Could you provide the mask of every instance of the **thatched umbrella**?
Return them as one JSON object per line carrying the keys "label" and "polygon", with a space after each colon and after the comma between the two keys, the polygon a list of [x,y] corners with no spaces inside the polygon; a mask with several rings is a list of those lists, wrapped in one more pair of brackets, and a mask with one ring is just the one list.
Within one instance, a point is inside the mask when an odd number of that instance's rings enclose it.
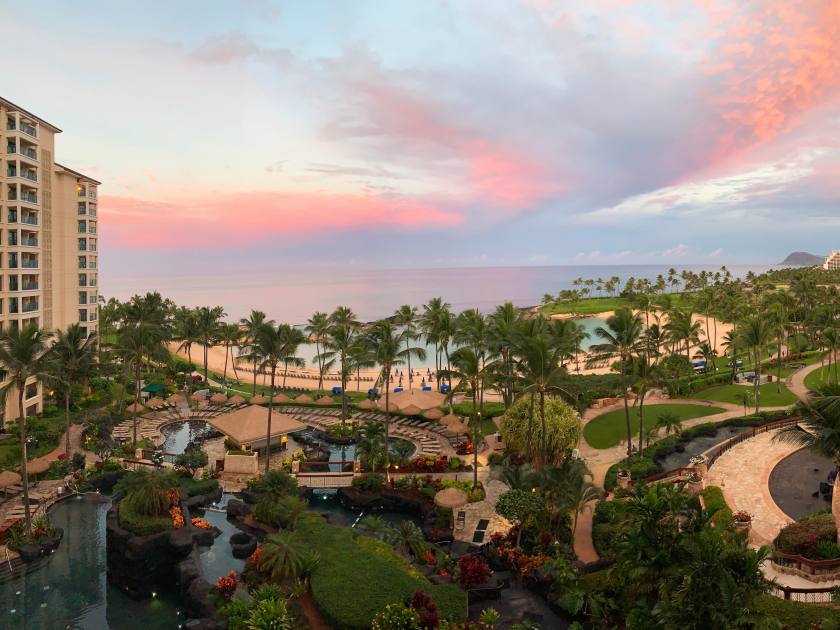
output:
{"label": "thatched umbrella", "polygon": [[200,392],[195,392],[190,396],[191,400],[192,400],[196,402],[201,402],[206,400],[206,396],[204,393]]}
{"label": "thatched umbrella", "polygon": [[423,413],[423,417],[430,420],[437,420],[441,419],[444,415],[440,409],[436,408],[432,408]]}
{"label": "thatched umbrella", "polygon": [[[389,401],[388,405],[387,410],[392,413],[398,413],[400,410],[397,404],[393,402]],[[384,399],[381,399],[378,405],[379,409],[385,411],[385,403]]]}
{"label": "thatched umbrella", "polygon": [[357,404],[357,408],[364,410],[369,410],[373,408],[373,402],[369,399],[365,399],[361,401]]}
{"label": "thatched umbrella", "polygon": [[453,422],[459,422],[461,421],[460,417],[457,416],[453,414],[448,414],[440,418],[440,421],[445,424],[447,424]]}
{"label": "thatched umbrella", "polygon": [[314,402],[314,399],[310,396],[306,394],[299,394],[294,400],[294,402],[304,404],[310,404]]}
{"label": "thatched umbrella", "polygon": [[147,400],[146,406],[151,409],[156,409],[160,407],[166,403],[162,398],[155,397]]}
{"label": "thatched umbrella", "polygon": [[180,393],[176,393],[171,395],[167,398],[167,402],[172,403],[178,403],[184,400],[184,396]]}
{"label": "thatched umbrella", "polygon": [[256,405],[261,405],[266,404],[270,401],[266,396],[262,395],[255,395],[250,399],[250,403]]}
{"label": "thatched umbrella", "polygon": [[289,403],[291,399],[287,395],[280,393],[273,395],[272,400],[273,404],[285,404]]}
{"label": "thatched umbrella", "polygon": [[127,411],[130,413],[141,413],[145,411],[145,407],[142,405],[138,403],[133,403],[127,407]]}
{"label": "thatched umbrella", "polygon": [[446,426],[448,431],[452,433],[459,434],[469,434],[469,427],[462,422],[458,421],[454,421],[446,424]]}
{"label": "thatched umbrella", "polygon": [[335,401],[329,396],[324,396],[318,399],[314,402],[318,405],[327,406],[335,404]]}
{"label": "thatched umbrella", "polygon": [[227,394],[219,392],[210,397],[210,401],[215,404],[224,404],[227,400]]}
{"label": "thatched umbrella", "polygon": [[411,404],[401,409],[401,413],[407,416],[415,416],[420,414],[422,410],[415,405]]}
{"label": "thatched umbrella", "polygon": [[458,488],[452,487],[450,488],[446,488],[436,493],[434,497],[434,503],[441,508],[454,510],[468,503],[468,498],[466,493]]}
{"label": "thatched umbrella", "polygon": [[227,400],[227,403],[231,405],[237,405],[241,404],[245,402],[245,398],[239,395],[235,395],[233,396]]}
{"label": "thatched umbrella", "polygon": [[0,474],[0,488],[6,488],[17,484],[21,482],[21,476],[17,473],[13,471],[2,471]]}

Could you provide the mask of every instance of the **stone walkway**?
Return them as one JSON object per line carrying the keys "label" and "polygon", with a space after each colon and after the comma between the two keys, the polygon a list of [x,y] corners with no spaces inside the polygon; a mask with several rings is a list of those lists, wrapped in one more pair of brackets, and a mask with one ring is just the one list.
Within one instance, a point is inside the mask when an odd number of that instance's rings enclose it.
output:
{"label": "stone walkway", "polygon": [[[468,504],[453,511],[456,520],[459,513],[464,513],[464,526],[460,529],[456,526],[453,537],[458,541],[470,543],[476,542],[480,544],[490,540],[490,536],[495,533],[505,534],[510,531],[512,524],[503,517],[496,513],[495,506],[500,496],[509,490],[507,484],[498,480],[484,480],[485,500]],[[483,541],[474,541],[478,523],[483,520],[488,520]]]}
{"label": "stone walkway", "polygon": [[792,521],[776,504],[771,497],[768,484],[770,474],[777,463],[801,447],[773,439],[779,431],[771,431],[760,434],[737,445],[718,458],[709,471],[706,484],[721,487],[727,503],[734,511],[743,510],[754,516],[750,539],[756,545],[770,544],[781,528]]}

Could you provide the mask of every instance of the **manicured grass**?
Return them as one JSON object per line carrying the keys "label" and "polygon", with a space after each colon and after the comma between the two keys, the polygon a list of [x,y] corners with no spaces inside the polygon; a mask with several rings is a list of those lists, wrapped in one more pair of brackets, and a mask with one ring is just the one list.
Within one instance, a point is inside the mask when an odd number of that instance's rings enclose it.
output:
{"label": "manicured grass", "polygon": [[840,620],[840,610],[829,606],[803,603],[782,599],[768,594],[759,596],[756,600],[757,610],[766,614],[782,623],[782,627],[788,630],[812,630],[819,627],[836,627]]}
{"label": "manicured grass", "polygon": [[[833,364],[829,372],[828,366],[824,366],[809,373],[806,377],[804,381],[805,386],[810,390],[815,390],[820,385],[828,383],[836,383],[835,369]],[[840,374],[840,369],[838,369],[838,374]]]}
{"label": "manicured grass", "polygon": [[[60,438],[66,426],[66,421],[63,414],[44,418],[34,418],[30,417],[27,421],[27,435],[32,439],[37,440],[35,444],[30,443],[27,449],[27,460],[43,456],[52,451],[58,446]],[[12,437],[0,441],[0,470],[16,470],[20,464],[21,452],[18,430],[14,429]]]}
{"label": "manicured grass", "polygon": [[587,314],[595,314],[615,310],[622,307],[628,307],[632,306],[631,301],[625,298],[617,297],[596,297],[570,302],[557,302],[547,305],[542,308],[543,312],[547,314],[564,314],[568,313]]}
{"label": "manicured grass", "polygon": [[[739,405],[743,404],[737,395],[747,391],[753,392],[752,386],[738,385],[719,385],[696,392],[690,397],[695,399],[729,403]],[[776,407],[794,404],[797,400],[796,396],[788,390],[782,382],[780,392],[777,392],[777,382],[765,383],[760,388],[760,407]]]}
{"label": "manicured grass", "polygon": [[[627,437],[624,412],[623,408],[597,417],[584,426],[583,433],[585,439],[592,447],[600,449],[609,448],[618,444]],[[646,427],[653,427],[661,415],[666,412],[675,414],[680,420],[685,420],[713,415],[725,411],[722,408],[687,404],[656,404],[644,406],[644,421]],[[630,407],[631,428],[633,435],[638,435],[639,425],[638,407]]]}
{"label": "manicured grass", "polygon": [[311,577],[312,596],[319,610],[331,626],[352,630],[369,628],[372,618],[389,603],[405,601],[418,589],[425,590],[437,604],[441,617],[460,622],[465,621],[467,612],[466,593],[455,585],[433,585],[404,558],[400,556],[388,545],[376,539],[364,537],[354,538],[352,529],[328,524],[320,516],[308,514],[297,530],[306,546],[319,552],[320,560]]}

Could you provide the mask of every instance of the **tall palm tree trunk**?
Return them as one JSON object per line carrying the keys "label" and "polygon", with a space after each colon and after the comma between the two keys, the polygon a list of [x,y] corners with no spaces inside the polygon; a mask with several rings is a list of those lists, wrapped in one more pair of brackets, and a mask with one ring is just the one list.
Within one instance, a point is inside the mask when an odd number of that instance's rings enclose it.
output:
{"label": "tall palm tree trunk", "polygon": [[187,389],[191,394],[192,388],[192,375],[193,365],[191,357],[191,344],[187,346],[188,363],[187,370],[188,372],[186,376],[185,383]]}
{"label": "tall palm tree trunk", "polygon": [[[386,480],[390,482],[390,463],[389,440],[390,417],[389,400],[389,395],[390,389],[388,379],[391,372],[390,364],[385,373],[385,413],[386,417],[385,426],[385,446],[384,444],[385,454]],[[386,366],[383,366],[385,372]]]}
{"label": "tall palm tree trunk", "polygon": [[69,460],[70,456],[70,429],[71,425],[70,418],[70,384],[68,383],[68,388],[65,393],[65,410],[66,428],[65,451],[66,458]]}
{"label": "tall palm tree trunk", "polygon": [[478,457],[478,447],[480,424],[478,417],[476,415],[476,398],[475,389],[473,389],[472,403],[473,411],[473,489],[476,489],[478,484],[477,479]]}
{"label": "tall palm tree trunk", "polygon": [[227,383],[226,374],[228,363],[229,343],[225,341],[225,360],[223,374],[223,383],[226,387]]}
{"label": "tall palm tree trunk", "polygon": [[347,379],[346,362],[346,357],[342,351],[340,359],[341,369],[341,393],[342,415],[342,425],[344,425],[349,415],[348,410],[346,388]]}
{"label": "tall palm tree trunk", "polygon": [[761,356],[759,348],[757,347],[754,354],[755,366],[754,396],[755,398],[755,413],[758,414],[760,406],[760,391],[761,369]]}
{"label": "tall palm tree trunk", "polygon": [[206,383],[208,380],[208,349],[209,339],[205,339],[203,348],[204,368],[204,379]]}
{"label": "tall palm tree trunk", "polygon": [[141,376],[141,366],[139,360],[136,367],[135,380],[135,398],[133,416],[133,440],[135,447],[137,443],[137,413],[139,404]]}
{"label": "tall palm tree trunk", "polygon": [[255,357],[253,360],[253,379],[252,396],[256,396],[257,376],[257,370],[258,372],[257,361]]}
{"label": "tall palm tree trunk", "polygon": [[643,409],[646,392],[642,387],[639,396],[639,453],[641,454],[643,447],[644,426],[643,415]]}
{"label": "tall palm tree trunk", "polygon": [[274,365],[272,365],[271,384],[270,388],[269,409],[267,426],[266,449],[265,475],[269,472],[270,458],[270,439],[272,422],[274,389],[275,383],[275,374]]}
{"label": "tall palm tree trunk", "polygon": [[539,399],[539,408],[541,423],[541,455],[539,468],[541,469],[544,467],[547,460],[547,436],[545,412],[545,393],[543,389],[541,389]]}
{"label": "tall palm tree trunk", "polygon": [[20,413],[19,426],[21,449],[21,475],[23,490],[23,497],[26,531],[31,533],[32,527],[30,505],[29,499],[27,446],[26,435],[26,416],[24,408],[24,399],[25,381],[19,384],[19,392],[18,396]]}
{"label": "tall palm tree trunk", "polygon": [[625,359],[622,357],[621,364],[621,380],[625,417],[627,436],[627,456],[628,464],[630,464],[632,460],[632,430],[631,426],[628,401],[627,386],[626,363]]}
{"label": "tall palm tree trunk", "polygon": [[315,341],[316,349],[316,358],[318,363],[319,377],[318,387],[319,391],[323,391],[323,365],[322,367],[323,360],[321,356],[320,349],[320,343],[316,335],[316,343]]}
{"label": "tall palm tree trunk", "polygon": [[405,340],[407,359],[407,367],[409,374],[408,378],[409,388],[410,392],[412,389],[413,377],[413,373],[411,367],[411,355],[409,351],[409,340],[407,334]]}

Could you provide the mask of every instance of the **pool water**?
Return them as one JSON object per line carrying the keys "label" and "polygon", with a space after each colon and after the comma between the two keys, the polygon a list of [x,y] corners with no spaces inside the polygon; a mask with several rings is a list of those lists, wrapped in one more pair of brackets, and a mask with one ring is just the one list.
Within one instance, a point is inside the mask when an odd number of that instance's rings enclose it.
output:
{"label": "pool water", "polygon": [[309,508],[319,513],[326,513],[338,517],[337,521],[352,527],[357,521],[366,516],[377,516],[389,523],[395,525],[404,521],[411,521],[419,526],[423,525],[420,518],[412,514],[399,512],[379,511],[372,510],[368,511],[352,510],[345,508],[338,499],[337,490],[323,490],[315,489],[312,494],[309,501]]}
{"label": "pool water", "polygon": [[[226,517],[226,513],[208,509],[202,517],[212,525],[218,528],[223,533],[215,539],[213,546],[207,547],[200,547],[200,562],[203,575],[208,582],[214,584],[221,577],[226,575],[232,570],[240,574],[245,564],[245,559],[234,558],[231,552],[230,537],[239,531]],[[234,495],[224,494],[222,498],[214,507],[224,509],[228,500]]]}
{"label": "pool water", "polygon": [[43,630],[74,628],[97,630],[108,629],[116,630],[142,628],[146,630],[168,630],[179,627],[184,618],[176,601],[164,595],[145,602],[135,601],[106,582],[106,566],[105,521],[111,500],[97,495],[63,500],[50,511],[51,524],[64,529],[64,538],[55,553],[30,564],[13,575],[0,577],[0,628]]}
{"label": "pool water", "polygon": [[170,425],[163,428],[160,433],[165,437],[165,441],[161,447],[164,452],[178,454],[183,453],[191,442],[197,441],[201,441],[217,433],[217,432],[204,421],[198,420],[193,420]]}
{"label": "pool water", "polygon": [[783,459],[772,470],[768,482],[768,486],[773,500],[785,514],[795,520],[817,511],[831,507],[831,502],[819,493],[820,482],[828,482],[829,474],[835,469],[831,459],[818,454],[807,448],[802,448]]}
{"label": "pool water", "polygon": [[[340,464],[337,462],[352,462],[356,456],[356,445],[352,444],[342,445],[328,442],[319,437],[316,431],[309,428],[291,435],[294,437],[300,436],[308,446],[311,444],[316,443],[321,450],[328,452],[328,461],[337,463],[329,465],[329,472],[346,472],[352,470],[352,463]],[[404,441],[392,437],[389,441],[392,451],[395,444],[400,441]],[[409,456],[413,456],[413,451]]]}

